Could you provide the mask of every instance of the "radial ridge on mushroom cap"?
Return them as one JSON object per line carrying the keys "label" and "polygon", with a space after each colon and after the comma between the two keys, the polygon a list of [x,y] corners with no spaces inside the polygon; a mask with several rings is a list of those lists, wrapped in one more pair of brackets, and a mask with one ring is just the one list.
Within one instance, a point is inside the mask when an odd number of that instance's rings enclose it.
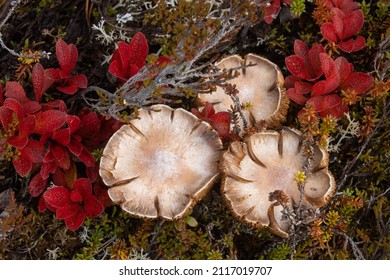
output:
{"label": "radial ridge on mushroom cap", "polygon": [[[263,120],[267,121],[269,127],[273,127],[277,126],[284,121],[288,109],[289,99],[285,93],[284,82],[284,78],[278,66],[267,59],[254,54],[248,54],[243,58],[238,55],[234,55],[226,57],[216,64],[216,67],[220,69],[231,69],[246,65],[247,67],[237,70],[240,75],[228,81],[238,89],[238,97],[241,104],[251,104],[250,108],[243,111],[247,122],[250,127]],[[234,104],[230,96],[226,94],[222,87],[218,86],[216,91],[210,94],[198,94],[198,103],[202,106],[207,102],[212,103],[217,112],[230,110]]]}
{"label": "radial ridge on mushroom cap", "polygon": [[191,209],[209,190],[219,174],[218,165],[222,143],[217,134],[209,124],[200,120],[192,114],[183,109],[173,109],[165,105],[154,105],[148,110],[143,108],[139,112],[139,118],[131,121],[128,125],[122,126],[112,137],[105,148],[101,159],[99,172],[105,184],[111,187],[108,191],[110,198],[116,203],[121,205],[122,209],[137,217],[152,218],[159,218],[169,220],[177,219],[187,214]]}
{"label": "radial ridge on mushroom cap", "polygon": [[[222,156],[221,167],[223,174],[223,180],[221,188],[223,197],[234,215],[251,226],[262,228],[267,227],[274,233],[283,237],[288,237],[289,221],[282,217],[283,206],[269,199],[271,192],[280,191],[288,198],[287,207],[292,207],[301,203],[310,208],[321,207],[327,203],[335,188],[335,181],[328,169],[328,156],[324,150],[316,146],[308,162],[308,156],[299,136],[291,131],[282,130],[281,132],[271,131],[260,132],[249,136],[242,142],[233,142]],[[298,172],[303,172],[304,166],[308,163],[305,175],[304,192],[302,197],[296,179]]]}

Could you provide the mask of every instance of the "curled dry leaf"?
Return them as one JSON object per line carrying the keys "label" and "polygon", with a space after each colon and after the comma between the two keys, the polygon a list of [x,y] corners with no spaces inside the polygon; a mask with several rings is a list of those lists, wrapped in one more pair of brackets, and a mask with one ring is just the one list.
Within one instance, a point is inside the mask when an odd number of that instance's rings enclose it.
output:
{"label": "curled dry leaf", "polygon": [[[247,54],[243,59],[238,55],[233,55],[225,58],[216,65],[218,69],[227,69],[236,68],[245,65],[252,65],[242,69],[238,70],[239,76],[228,81],[238,89],[238,96],[241,104],[252,104],[251,108],[244,110],[244,114],[249,126],[255,126],[258,121],[266,120],[270,127],[278,125],[284,121],[287,111],[289,102],[288,98],[285,94],[284,83],[284,78],[278,66],[267,59],[253,54]],[[234,104],[230,96],[226,94],[222,87],[217,87],[216,91],[210,94],[198,94],[199,102],[202,106],[207,102],[213,104],[216,112],[229,111]]]}
{"label": "curled dry leaf", "polygon": [[[294,132],[284,131],[266,131],[249,136],[244,142],[233,142],[222,157],[221,167],[223,172],[222,195],[235,216],[252,226],[260,228],[267,227],[274,233],[282,237],[288,237],[289,220],[283,218],[282,212],[283,208],[279,203],[269,200],[270,194],[276,191],[283,192],[288,198],[287,207],[291,208],[299,203],[301,195],[296,179],[297,174],[303,170],[303,166],[308,159],[300,139]],[[335,186],[334,178],[327,169],[328,157],[326,152],[315,146],[313,157],[310,162],[306,176],[303,199],[302,203],[308,207],[315,208],[325,205],[333,193]]]}
{"label": "curled dry leaf", "polygon": [[210,188],[219,174],[218,165],[222,143],[217,134],[209,124],[200,120],[192,114],[182,109],[172,109],[165,105],[156,105],[147,110],[142,108],[139,112],[139,118],[131,121],[129,125],[124,125],[112,136],[104,150],[100,165],[100,174],[105,184],[110,187],[108,193],[113,202],[121,205],[122,209],[137,217],[152,218],[159,218],[167,220],[178,219],[189,213],[194,204],[202,198]]}

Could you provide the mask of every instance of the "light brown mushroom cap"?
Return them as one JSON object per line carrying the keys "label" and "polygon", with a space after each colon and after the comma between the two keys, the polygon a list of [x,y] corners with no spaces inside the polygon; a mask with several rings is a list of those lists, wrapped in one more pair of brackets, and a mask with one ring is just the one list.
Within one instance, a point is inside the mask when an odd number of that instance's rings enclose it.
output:
{"label": "light brown mushroom cap", "polygon": [[[275,201],[269,201],[269,194],[277,190],[283,191],[289,198],[289,207],[299,204],[300,198],[300,192],[295,178],[298,171],[302,170],[307,157],[302,144],[298,136],[291,132],[282,130],[281,132],[269,131],[257,133],[248,137],[242,142],[233,142],[222,156],[221,166],[223,174],[222,195],[235,216],[254,227],[268,227],[276,234],[283,237],[288,237],[287,231],[289,224],[287,220],[283,219],[281,211],[283,209],[281,205],[275,205]],[[326,152],[316,146],[314,154],[309,166],[304,191],[304,197],[303,204],[312,208],[323,206],[334,192],[335,184],[333,177],[327,169],[328,159]]]}
{"label": "light brown mushroom cap", "polygon": [[201,121],[192,114],[182,109],[173,109],[165,105],[156,105],[147,110],[143,109],[139,110],[139,119],[132,120],[130,124],[122,126],[111,138],[105,148],[101,159],[99,172],[105,184],[111,187],[108,191],[110,198],[133,216],[148,218],[160,218],[168,220],[177,219],[187,214],[196,202],[203,198],[219,174],[218,165],[222,144],[216,132],[205,122]]}
{"label": "light brown mushroom cap", "polygon": [[[256,123],[265,119],[268,123],[268,127],[273,127],[278,125],[284,121],[288,109],[289,101],[284,88],[284,78],[278,66],[267,59],[253,54],[247,54],[244,59],[237,55],[233,55],[225,58],[216,64],[217,68],[222,69],[229,69],[238,67],[242,65],[253,65],[237,71],[239,72],[239,76],[228,81],[230,83],[236,86],[239,92],[237,95],[241,104],[245,104],[249,102],[252,104],[252,108],[248,110],[244,110],[244,114],[249,126],[255,126]],[[234,104],[230,96],[227,95],[221,87],[217,87],[216,91],[210,94],[198,94],[198,101],[201,105],[209,102],[213,104],[216,111],[217,112],[230,110]]]}

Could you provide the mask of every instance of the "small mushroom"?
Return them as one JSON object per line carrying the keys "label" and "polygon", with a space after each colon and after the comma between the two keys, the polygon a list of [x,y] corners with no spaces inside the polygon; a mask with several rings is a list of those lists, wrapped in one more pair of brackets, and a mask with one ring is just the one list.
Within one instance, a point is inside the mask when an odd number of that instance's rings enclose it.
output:
{"label": "small mushroom", "polygon": [[217,134],[209,124],[200,120],[192,114],[182,109],[173,109],[165,105],[154,105],[148,110],[142,108],[139,112],[139,118],[131,121],[128,125],[124,125],[112,136],[104,150],[100,165],[100,174],[104,183],[110,187],[108,193],[113,202],[121,205],[122,209],[136,217],[149,218],[159,218],[167,220],[178,219],[189,213],[191,209],[206,193],[219,175],[218,165],[222,143]]}
{"label": "small mushroom", "polygon": [[307,153],[299,136],[294,132],[283,130],[281,132],[271,131],[260,132],[249,136],[242,142],[233,142],[222,156],[221,167],[223,173],[222,194],[224,199],[235,216],[252,226],[260,228],[267,227],[274,233],[282,237],[288,237],[289,220],[283,218],[282,212],[283,206],[279,203],[269,200],[270,195],[276,191],[288,197],[287,207],[297,206],[301,199],[301,193],[296,179],[298,172],[303,172],[304,166],[308,161],[306,177],[304,184],[304,194],[301,203],[312,209],[325,205],[335,190],[335,181],[328,169],[328,157],[326,151],[316,146],[309,161]]}
{"label": "small mushroom", "polygon": [[[267,59],[257,55],[251,54],[247,54],[244,59],[237,55],[233,55],[225,58],[216,64],[217,68],[222,69],[231,69],[244,65],[248,65],[248,67],[238,70],[239,74],[238,76],[228,81],[231,85],[236,85],[236,89],[239,91],[237,95],[241,104],[251,104],[250,108],[243,111],[249,127],[255,126],[257,122],[264,120],[268,122],[268,127],[275,127],[284,121],[288,108],[289,100],[285,92],[283,75],[277,65]],[[207,102],[212,103],[217,112],[230,110],[234,104],[230,96],[225,93],[224,89],[218,86],[215,92],[208,94],[198,94],[198,103],[202,106]]]}

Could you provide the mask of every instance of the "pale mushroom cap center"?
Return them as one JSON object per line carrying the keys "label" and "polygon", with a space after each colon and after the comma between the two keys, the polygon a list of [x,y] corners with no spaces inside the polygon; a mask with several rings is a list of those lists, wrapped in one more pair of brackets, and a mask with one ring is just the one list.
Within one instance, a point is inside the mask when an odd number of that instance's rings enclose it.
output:
{"label": "pale mushroom cap center", "polygon": [[109,196],[115,202],[121,204],[123,209],[136,216],[171,219],[184,215],[197,200],[201,199],[219,173],[218,164],[222,144],[216,132],[206,123],[201,121],[190,113],[182,109],[174,110],[164,105],[157,105],[152,107],[152,111],[140,110],[139,118],[124,126],[114,134],[108,143],[104,151],[100,166],[100,173],[104,182],[110,187]]}

